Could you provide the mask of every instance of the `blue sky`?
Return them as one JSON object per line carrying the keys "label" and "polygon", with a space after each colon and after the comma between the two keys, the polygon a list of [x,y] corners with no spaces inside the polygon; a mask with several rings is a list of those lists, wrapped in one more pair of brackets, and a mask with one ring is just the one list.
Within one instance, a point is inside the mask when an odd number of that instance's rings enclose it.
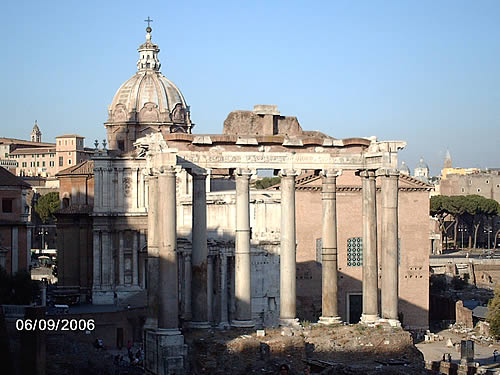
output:
{"label": "blue sky", "polygon": [[27,138],[36,118],[47,142],[64,133],[80,133],[89,147],[96,138],[103,139],[107,108],[119,86],[136,72],[137,46],[144,41],[147,15],[153,19],[153,41],[159,45],[163,73],[180,88],[191,107],[196,133],[219,133],[228,112],[237,109],[252,109],[254,104],[277,104],[282,114],[297,116],[304,129],[321,131],[338,138],[378,135],[379,139],[408,141],[408,146],[399,156],[413,169],[420,156],[424,157],[434,174],[439,173],[447,147],[457,167],[500,167],[500,1],[465,1],[409,1],[286,1],[263,1],[151,1],[144,3],[133,1],[11,1],[4,4],[0,26],[2,44],[0,106],[2,117],[0,136]]}

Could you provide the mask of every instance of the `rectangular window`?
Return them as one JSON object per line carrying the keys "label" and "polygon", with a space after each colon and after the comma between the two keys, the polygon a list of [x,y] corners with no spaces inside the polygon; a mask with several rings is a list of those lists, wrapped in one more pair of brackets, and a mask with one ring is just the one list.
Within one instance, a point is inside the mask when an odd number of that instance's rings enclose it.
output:
{"label": "rectangular window", "polygon": [[64,164],[63,157],[61,157],[63,156],[59,157],[59,165],[61,168]]}
{"label": "rectangular window", "polygon": [[13,211],[13,199],[9,198],[3,198],[2,201],[2,212],[5,213],[12,213]]}
{"label": "rectangular window", "polygon": [[347,239],[347,266],[354,267],[363,265],[363,242],[361,237],[355,237]]}
{"label": "rectangular window", "polygon": [[39,168],[39,164],[40,164],[38,160],[36,163],[37,168],[38,166]]}
{"label": "rectangular window", "polygon": [[7,153],[5,153],[5,157],[8,157],[10,155]]}
{"label": "rectangular window", "polygon": [[45,167],[46,165],[45,161],[42,161],[42,167]]}

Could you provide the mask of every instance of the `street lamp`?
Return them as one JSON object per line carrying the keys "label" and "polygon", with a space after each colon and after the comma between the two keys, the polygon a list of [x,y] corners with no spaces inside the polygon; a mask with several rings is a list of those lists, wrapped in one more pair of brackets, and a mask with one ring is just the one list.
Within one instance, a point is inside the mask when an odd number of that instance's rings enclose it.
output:
{"label": "street lamp", "polygon": [[467,226],[462,223],[462,224],[459,225],[458,230],[460,233],[461,231],[461,239],[462,251],[464,248],[464,232],[467,232]]}
{"label": "street lamp", "polygon": [[45,229],[43,228],[39,230],[38,234],[41,235],[41,245],[40,247],[41,251],[44,249],[45,245],[44,236],[49,234],[47,230],[43,230]]}
{"label": "street lamp", "polygon": [[487,232],[488,242],[488,251],[490,248],[490,236],[492,232],[492,226],[489,224],[485,226],[483,231],[486,235]]}

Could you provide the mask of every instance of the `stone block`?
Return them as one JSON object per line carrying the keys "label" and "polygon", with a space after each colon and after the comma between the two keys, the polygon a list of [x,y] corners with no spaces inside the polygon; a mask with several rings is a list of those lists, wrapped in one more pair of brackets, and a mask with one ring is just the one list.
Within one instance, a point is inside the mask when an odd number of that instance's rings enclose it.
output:
{"label": "stone block", "polygon": [[257,330],[256,333],[257,337],[264,337],[266,333],[265,334],[265,330]]}

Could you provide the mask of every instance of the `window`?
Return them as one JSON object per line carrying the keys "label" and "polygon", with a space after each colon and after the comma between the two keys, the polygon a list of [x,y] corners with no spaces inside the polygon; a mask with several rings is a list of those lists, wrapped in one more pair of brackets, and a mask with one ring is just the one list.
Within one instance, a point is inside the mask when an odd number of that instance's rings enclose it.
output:
{"label": "window", "polygon": [[63,157],[61,157],[63,156],[59,157],[59,165],[61,168],[64,164]]}
{"label": "window", "polygon": [[361,236],[347,239],[347,266],[355,267],[356,266],[363,266],[363,245]]}
{"label": "window", "polygon": [[5,213],[12,213],[13,211],[13,199],[9,198],[3,198],[2,201],[2,212]]}
{"label": "window", "polygon": [[488,184],[489,184],[489,180],[486,180],[485,183]]}
{"label": "window", "polygon": [[41,166],[38,164],[40,164],[38,160],[36,163],[37,168],[38,167]]}
{"label": "window", "polygon": [[68,155],[71,156],[71,152],[68,152]]}
{"label": "window", "polygon": [[461,189],[462,194],[463,193],[465,192],[465,188],[463,186]]}
{"label": "window", "polygon": [[45,161],[42,161],[42,167],[45,167],[45,163],[46,165]]}
{"label": "window", "polygon": [[479,188],[478,187],[477,192],[481,192],[481,189]]}
{"label": "window", "polygon": [[72,163],[71,159],[68,159],[68,164],[71,165]]}
{"label": "window", "polygon": [[54,167],[54,161],[50,161],[49,164],[50,167]]}
{"label": "window", "polygon": [[8,157],[10,155],[7,153],[5,153],[5,157]]}

